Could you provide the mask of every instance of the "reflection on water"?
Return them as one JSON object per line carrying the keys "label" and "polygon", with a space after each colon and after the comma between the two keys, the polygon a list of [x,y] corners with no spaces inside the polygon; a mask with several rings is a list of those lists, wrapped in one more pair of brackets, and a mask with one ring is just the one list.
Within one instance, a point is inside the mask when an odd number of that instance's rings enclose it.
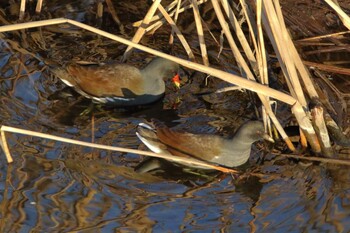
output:
{"label": "reflection on water", "polygon": [[[136,174],[133,169],[143,158],[136,154],[103,151],[22,135],[6,134],[15,160],[13,164],[7,165],[2,151],[0,158],[1,213],[0,232],[93,232],[97,231],[106,232],[220,232],[288,232],[348,232],[350,228],[350,193],[348,168],[325,166],[321,164],[300,164],[284,159],[279,159],[269,156],[263,164],[259,164],[262,144],[254,144],[252,157],[245,176],[235,180],[231,177],[217,173],[208,175],[188,173],[174,168],[154,174]],[[90,101],[82,98],[52,76],[45,62],[68,63],[71,59],[98,62],[108,62],[120,59],[124,46],[73,27],[66,28],[62,25],[5,34],[0,41],[0,124],[24,128],[85,141],[92,141],[92,124],[91,115],[80,115],[90,105]],[[204,86],[206,75],[194,73],[178,92],[168,82],[165,99],[154,104],[137,108],[117,109],[94,108],[94,142],[136,149],[146,149],[135,135],[136,124],[156,118],[175,128],[197,133],[206,133],[231,136],[240,123],[255,116],[246,92],[232,92],[209,97],[201,94],[228,85],[214,78],[209,79],[209,86]],[[94,9],[94,1],[55,2],[50,1],[42,15],[65,16],[95,25],[95,19],[87,8]],[[116,6],[127,6],[117,10],[124,11],[120,16],[124,23],[141,19],[149,6],[140,1],[137,8],[125,1],[116,1]],[[223,67],[233,72],[238,69],[232,65],[231,55],[225,53],[218,61],[214,60],[218,50],[214,43],[209,48],[214,65]],[[145,43],[154,48],[165,50],[169,28],[165,27]],[[147,54],[136,50],[129,62],[141,68],[146,62]],[[106,30],[118,32],[118,28],[106,17],[106,25],[113,25]],[[198,46],[194,34],[186,33],[194,47]],[[180,45],[174,52],[180,57],[186,57]],[[126,37],[134,33],[132,27],[126,27]],[[206,14],[210,15],[210,6],[206,6]],[[213,23],[213,32],[218,34]]]}

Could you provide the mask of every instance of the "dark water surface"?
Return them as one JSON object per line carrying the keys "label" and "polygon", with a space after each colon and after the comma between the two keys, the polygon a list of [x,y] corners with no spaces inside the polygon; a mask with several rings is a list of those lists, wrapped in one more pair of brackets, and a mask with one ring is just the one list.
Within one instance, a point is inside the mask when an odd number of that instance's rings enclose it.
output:
{"label": "dark water surface", "polygon": [[[262,143],[255,143],[245,177],[235,180],[230,176],[215,174],[208,176],[191,174],[174,170],[157,174],[137,174],[132,170],[144,157],[135,154],[103,151],[34,137],[8,133],[7,137],[14,162],[7,164],[4,154],[0,151],[0,180],[1,215],[0,232],[221,232],[350,232],[350,188],[348,167],[301,163],[266,154],[266,145]],[[119,61],[126,46],[83,31],[77,28],[60,25],[7,33],[0,36],[0,124],[37,131],[84,141],[91,141],[92,133],[91,115],[80,115],[90,104],[52,75],[46,64],[54,62],[63,65],[73,60],[96,62],[106,62]],[[227,86],[224,82],[210,77],[208,88],[204,85],[205,75],[186,70],[191,75],[178,91],[168,82],[165,99],[151,106],[128,109],[94,109],[95,142],[104,144],[136,149],[146,149],[134,134],[138,123],[157,118],[172,127],[198,133],[206,133],[231,136],[240,123],[254,117],[254,110],[246,92],[231,92],[209,98],[194,94]],[[95,6],[93,1],[74,1],[71,5],[62,1],[58,4],[51,0],[44,10],[42,18],[65,16],[92,25],[99,25],[94,16]],[[129,38],[135,33],[129,23],[142,19],[148,8],[146,1],[137,1],[133,4],[120,0],[116,5],[121,21],[125,23],[125,31],[122,36]],[[230,53],[225,52],[217,59],[219,47],[208,38],[211,65],[233,72],[237,71]],[[165,26],[142,42],[153,48],[163,51],[167,50],[169,27]],[[130,63],[141,68],[152,56],[136,50],[130,58]],[[109,15],[105,13],[101,28],[113,33],[121,34]],[[198,55],[198,45],[195,32],[185,34]],[[186,57],[177,40],[173,53],[180,57]],[[182,29],[190,28],[191,17],[183,16]],[[9,19],[16,19],[7,5],[2,5]],[[214,24],[209,25],[216,36],[219,32]],[[288,117],[282,116],[282,122],[286,124]],[[258,175],[246,175],[252,170]]]}

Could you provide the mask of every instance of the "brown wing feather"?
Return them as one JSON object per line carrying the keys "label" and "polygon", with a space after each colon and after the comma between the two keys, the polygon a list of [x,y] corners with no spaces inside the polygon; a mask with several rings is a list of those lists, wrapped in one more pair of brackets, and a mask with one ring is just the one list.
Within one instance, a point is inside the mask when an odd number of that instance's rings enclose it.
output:
{"label": "brown wing feather", "polygon": [[70,78],[74,80],[74,84],[78,86],[82,90],[89,94],[97,97],[110,96],[124,96],[123,89],[127,89],[136,95],[143,94],[143,81],[142,76],[140,72],[137,68],[127,65],[120,64],[112,66],[108,65],[100,67],[91,67],[72,65],[67,68],[68,71],[71,76]]}
{"label": "brown wing feather", "polygon": [[157,128],[157,135],[160,141],[168,146],[168,151],[175,155],[184,157],[184,156],[188,157],[189,156],[210,161],[213,157],[220,154],[221,142],[220,138],[212,135],[194,135],[196,134],[177,132],[172,130],[165,126],[160,127],[162,128]]}

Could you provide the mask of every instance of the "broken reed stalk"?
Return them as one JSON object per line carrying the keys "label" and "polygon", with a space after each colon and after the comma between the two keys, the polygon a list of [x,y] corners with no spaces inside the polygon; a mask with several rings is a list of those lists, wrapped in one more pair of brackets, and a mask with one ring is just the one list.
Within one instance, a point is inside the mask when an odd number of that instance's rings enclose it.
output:
{"label": "broken reed stalk", "polygon": [[201,18],[199,10],[197,3],[197,0],[192,0],[193,9],[193,13],[196,25],[199,42],[201,52],[203,63],[205,66],[209,66],[209,61],[205,42],[203,29],[201,21]]}
{"label": "broken reed stalk", "polygon": [[102,2],[98,2],[97,7],[96,17],[99,21],[100,23],[102,20],[103,15],[104,7]]}
{"label": "broken reed stalk", "polygon": [[160,158],[168,160],[175,162],[185,163],[189,165],[197,165],[227,173],[239,173],[235,170],[219,166],[216,166],[206,162],[190,158],[177,157],[175,156],[164,154],[159,154],[151,152],[125,148],[110,146],[99,144],[80,141],[52,135],[43,133],[11,127],[2,125],[0,130],[1,132],[2,142],[4,151],[9,163],[13,161],[9,151],[5,136],[5,132],[9,132],[27,135],[34,137],[38,137],[67,143],[83,146],[94,148],[121,152],[138,154],[148,156]]}
{"label": "broken reed stalk", "polygon": [[37,3],[35,11],[38,15],[40,13],[42,8],[43,0],[38,0]]}
{"label": "broken reed stalk", "polygon": [[[136,43],[140,43],[139,42],[144,34],[147,26],[149,25],[151,19],[154,15],[157,9],[158,9],[158,5],[160,4],[161,0],[155,0],[152,5],[149,9],[143,20],[141,25],[140,26],[137,30],[133,38],[132,37],[132,42]],[[122,62],[126,61],[131,54],[133,47],[129,45],[125,51],[124,54],[122,58]]]}

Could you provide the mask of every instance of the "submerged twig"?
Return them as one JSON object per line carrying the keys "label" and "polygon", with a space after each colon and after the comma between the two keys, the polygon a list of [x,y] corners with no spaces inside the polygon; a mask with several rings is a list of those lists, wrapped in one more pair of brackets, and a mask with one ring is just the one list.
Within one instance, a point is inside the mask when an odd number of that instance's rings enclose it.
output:
{"label": "submerged twig", "polygon": [[313,161],[317,162],[328,163],[340,165],[345,165],[350,166],[350,160],[336,159],[327,158],[315,157],[310,157],[302,156],[294,154],[287,154],[275,153],[271,153],[278,156],[282,156],[290,158],[298,159],[302,160]]}

